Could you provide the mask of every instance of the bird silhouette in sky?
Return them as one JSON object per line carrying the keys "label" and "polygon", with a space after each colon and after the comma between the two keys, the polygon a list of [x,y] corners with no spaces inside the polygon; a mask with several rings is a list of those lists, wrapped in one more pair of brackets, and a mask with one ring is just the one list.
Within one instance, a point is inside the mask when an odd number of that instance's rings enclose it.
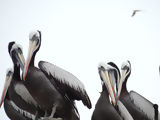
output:
{"label": "bird silhouette in sky", "polygon": [[134,17],[136,13],[142,11],[140,10],[133,10],[133,12],[131,16],[132,17]]}

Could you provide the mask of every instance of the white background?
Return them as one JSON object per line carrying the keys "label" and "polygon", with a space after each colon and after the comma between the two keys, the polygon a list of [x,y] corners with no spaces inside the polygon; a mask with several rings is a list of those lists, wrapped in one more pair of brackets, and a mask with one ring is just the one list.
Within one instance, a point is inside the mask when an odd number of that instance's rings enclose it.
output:
{"label": "white background", "polygon": [[[23,46],[25,58],[27,54],[29,41],[28,36],[29,32],[33,30],[40,30],[42,33],[42,42],[40,50],[37,54],[35,59],[36,67],[39,60],[44,60],[50,62],[67,70],[72,73],[83,82],[90,97],[93,106],[91,110],[87,109],[81,102],[77,102],[77,106],[82,120],[87,120],[91,119],[91,116],[101,91],[101,84],[97,68],[99,62],[105,62],[114,61],[120,68],[123,61],[130,60],[132,67],[132,72],[127,85],[128,89],[136,91],[154,103],[160,104],[160,78],[159,74],[160,56],[160,1],[158,0],[83,0],[25,0],[0,0],[0,75],[0,94],[2,92],[5,79],[6,69],[13,66],[8,51],[8,43],[11,41],[15,41]],[[0,120],[9,120],[5,114],[3,107],[0,107]],[[143,10],[132,17],[131,15],[134,9],[138,9]]]}

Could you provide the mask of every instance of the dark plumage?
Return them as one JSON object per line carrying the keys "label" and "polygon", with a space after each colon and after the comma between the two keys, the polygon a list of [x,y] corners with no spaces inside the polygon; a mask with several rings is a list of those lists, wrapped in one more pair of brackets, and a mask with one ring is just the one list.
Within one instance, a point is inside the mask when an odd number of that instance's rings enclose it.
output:
{"label": "dark plumage", "polygon": [[92,120],[122,120],[121,116],[119,114],[110,102],[109,98],[109,94],[107,89],[105,85],[103,83],[102,87],[102,91],[100,96],[97,102],[92,116]]}
{"label": "dark plumage", "polygon": [[[120,101],[116,101],[116,96],[114,92],[115,92],[113,85],[117,83],[117,79],[119,79],[118,73],[120,72],[116,69],[118,68],[114,63],[110,62],[106,65],[104,63],[100,64],[99,69],[98,67],[99,71],[100,77],[102,81],[102,90],[101,95],[95,107],[95,109],[92,116],[92,120],[123,120],[121,119],[128,120],[133,120],[132,116],[129,113],[125,107]],[[109,96],[111,97],[111,101],[110,102]],[[111,103],[112,100],[112,105]]]}
{"label": "dark plumage", "polygon": [[4,108],[5,112],[10,119],[13,120],[32,120],[31,115],[30,118],[26,116],[19,111],[16,110],[12,104],[13,102],[14,101],[10,100],[8,93],[7,94],[4,100]]}
{"label": "dark plumage", "polygon": [[155,120],[158,120],[159,116],[158,105],[156,104],[153,105],[155,112]]}
{"label": "dark plumage", "polygon": [[[6,77],[4,89],[6,89],[6,91],[3,91],[3,93],[1,101],[1,106],[3,101],[4,103],[4,108],[5,112],[10,119],[13,120],[31,120],[35,117],[34,116],[27,112],[26,112],[18,107],[14,102],[14,101],[11,100],[9,96],[9,92],[12,92],[8,90],[7,89],[8,83],[9,85],[12,79],[13,74],[13,70],[11,69],[10,68],[7,72]],[[26,105],[25,103],[24,106]]]}
{"label": "dark plumage", "polygon": [[[10,42],[8,46],[8,51],[10,55],[13,62],[14,70],[9,86],[7,86],[7,91],[9,98],[10,99],[6,104],[9,106],[10,105],[10,100],[15,104],[18,107],[23,111],[25,111],[31,113],[33,115],[38,115],[35,117],[39,117],[44,115],[44,111],[40,109],[38,105],[34,99],[32,97],[24,85],[23,82],[20,77],[20,65],[23,70],[24,66],[24,59],[22,50],[19,45],[18,45],[14,42]],[[4,89],[5,91],[5,88]]]}
{"label": "dark plumage", "polygon": [[131,16],[132,17],[133,17],[137,14],[135,13],[142,11],[140,10],[133,10],[133,12]]}
{"label": "dark plumage", "polygon": [[77,109],[74,104],[74,101],[70,100],[61,94],[61,92],[59,92],[56,85],[54,81],[51,82],[49,77],[46,76],[41,69],[38,68],[34,66],[34,62],[35,56],[39,49],[41,44],[41,35],[40,31],[37,31],[30,34],[30,43],[29,52],[25,67],[23,74],[24,84],[28,90],[40,106],[45,110],[48,115],[49,118],[56,117],[62,118],[64,120],[79,120],[79,117],[77,113]]}
{"label": "dark plumage", "polygon": [[[124,71],[125,78],[124,76],[120,76],[124,78],[124,83],[123,81],[122,89],[120,97],[120,101],[123,103],[130,113],[134,119],[135,120],[149,120],[154,119],[154,115],[152,115],[152,112],[155,112],[151,110],[154,110],[152,103],[137,93],[133,91],[129,92],[128,92],[126,84],[127,84],[127,81],[131,73],[131,65],[129,61],[128,61],[121,66],[123,66],[122,71],[123,73]],[[145,107],[146,106],[150,106],[150,113],[145,113],[146,110],[141,107]],[[140,102],[138,105],[137,100],[140,100],[141,98],[141,104]],[[142,105],[144,106],[141,106]],[[151,115],[148,115],[149,114]]]}

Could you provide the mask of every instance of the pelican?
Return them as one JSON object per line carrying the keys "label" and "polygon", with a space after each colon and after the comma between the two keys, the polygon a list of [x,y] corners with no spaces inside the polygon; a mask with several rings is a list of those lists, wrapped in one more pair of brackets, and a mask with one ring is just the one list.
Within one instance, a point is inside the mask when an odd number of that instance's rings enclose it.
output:
{"label": "pelican", "polygon": [[155,116],[155,111],[154,104],[152,103],[148,100],[139,94],[137,92],[133,91],[128,92],[126,84],[127,84],[127,81],[131,73],[131,66],[130,61],[127,61],[123,63],[121,69],[121,76],[120,83],[122,83],[122,85],[120,88],[119,86],[120,96],[119,98],[131,114],[134,119],[137,120],[154,120]]}
{"label": "pelican", "polygon": [[[43,67],[45,67],[52,64],[46,62],[40,61],[39,64],[39,68],[38,68],[34,66],[34,62],[35,56],[39,49],[41,45],[41,33],[40,31],[36,31],[29,34],[29,49],[27,58],[23,73],[23,77],[24,83],[26,87],[37,102],[46,112],[45,111],[46,115],[50,118],[53,118],[54,116],[59,117],[65,120],[79,120],[79,115],[73,99],[69,99],[71,95],[74,99],[75,94],[72,94],[77,92],[72,90],[70,85],[70,88],[66,89],[65,89],[65,85],[67,87],[68,84],[61,85],[64,83],[60,81],[66,81],[64,77],[69,76],[69,78],[72,81],[76,78],[69,73],[53,65],[49,67],[48,71],[45,72],[46,69]],[[83,95],[82,101],[83,100],[84,102],[86,97],[88,101],[88,97],[87,94],[83,94],[85,92],[85,91],[80,91],[78,92]],[[67,96],[67,92],[71,90],[73,91],[68,95]],[[66,93],[62,94],[64,89],[65,90],[67,90]],[[78,81],[74,81],[74,84],[70,84],[73,85],[77,82],[81,83]],[[56,68],[55,71],[49,71],[53,69]],[[49,73],[51,72],[55,73],[54,75]],[[76,86],[78,87],[81,86],[80,84]],[[81,87],[76,89],[81,90]],[[82,96],[78,95],[76,96],[80,97]]]}
{"label": "pelican", "polygon": [[[42,61],[40,61],[38,65],[39,65],[40,70],[45,74],[48,79],[60,93],[68,99],[72,101],[77,100],[82,100],[83,104],[89,108],[90,110],[91,106],[92,108],[90,100],[84,86],[82,82],[72,74],[65,70],[55,65],[48,62]],[[23,77],[24,79],[27,73],[28,69],[29,66],[33,66],[34,62],[34,58],[36,54],[36,53],[39,49],[41,44],[41,32],[39,31],[37,31],[30,34],[30,45],[28,55],[28,59],[27,59],[24,71],[24,75]]]}
{"label": "pelican", "polygon": [[30,94],[29,92],[24,85],[23,82],[20,77],[20,66],[23,70],[25,62],[23,55],[22,47],[14,42],[10,42],[8,45],[8,51],[10,55],[13,62],[13,66],[14,70],[12,77],[10,81],[6,81],[3,92],[1,100],[1,102],[0,107],[2,104],[4,99],[7,92],[10,98],[16,105],[19,108],[23,111],[25,111],[34,115],[35,115],[35,119],[44,115],[44,112],[37,103],[34,99]]}
{"label": "pelican", "polygon": [[[115,80],[119,78],[117,72],[117,67],[114,63],[110,62],[107,65],[103,63],[100,64],[98,68],[101,80],[102,80],[102,90],[101,95],[95,107],[95,109],[92,116],[92,120],[125,120],[133,120],[132,116],[129,113],[125,107],[119,100],[117,102],[116,99],[116,95],[114,90],[113,83],[112,84],[113,79]],[[111,103],[109,97],[109,95],[111,99]]]}
{"label": "pelican", "polygon": [[[4,92],[5,96],[4,94],[5,97],[3,101],[4,103],[4,108],[5,112],[10,119],[13,120],[32,120],[34,119],[34,115],[31,114],[22,110],[23,109],[18,108],[18,106],[16,106],[16,104],[10,99],[9,95],[9,91],[5,92],[7,93]],[[10,84],[14,73],[12,72],[14,72],[13,69],[9,68],[11,69],[8,69],[6,74],[6,78],[5,82],[6,80],[4,87],[7,89],[8,84]]]}

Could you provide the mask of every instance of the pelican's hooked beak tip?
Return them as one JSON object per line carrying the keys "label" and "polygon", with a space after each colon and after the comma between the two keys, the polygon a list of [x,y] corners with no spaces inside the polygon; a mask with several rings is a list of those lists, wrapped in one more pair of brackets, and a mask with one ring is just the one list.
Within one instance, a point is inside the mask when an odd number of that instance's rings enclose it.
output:
{"label": "pelican's hooked beak tip", "polygon": [[25,81],[25,77],[23,75],[23,81]]}
{"label": "pelican's hooked beak tip", "polygon": [[23,75],[22,76],[24,82],[26,78],[26,72],[25,71]]}
{"label": "pelican's hooked beak tip", "polygon": [[25,82],[26,76],[26,67],[24,67],[23,74],[22,73],[22,78]]}

